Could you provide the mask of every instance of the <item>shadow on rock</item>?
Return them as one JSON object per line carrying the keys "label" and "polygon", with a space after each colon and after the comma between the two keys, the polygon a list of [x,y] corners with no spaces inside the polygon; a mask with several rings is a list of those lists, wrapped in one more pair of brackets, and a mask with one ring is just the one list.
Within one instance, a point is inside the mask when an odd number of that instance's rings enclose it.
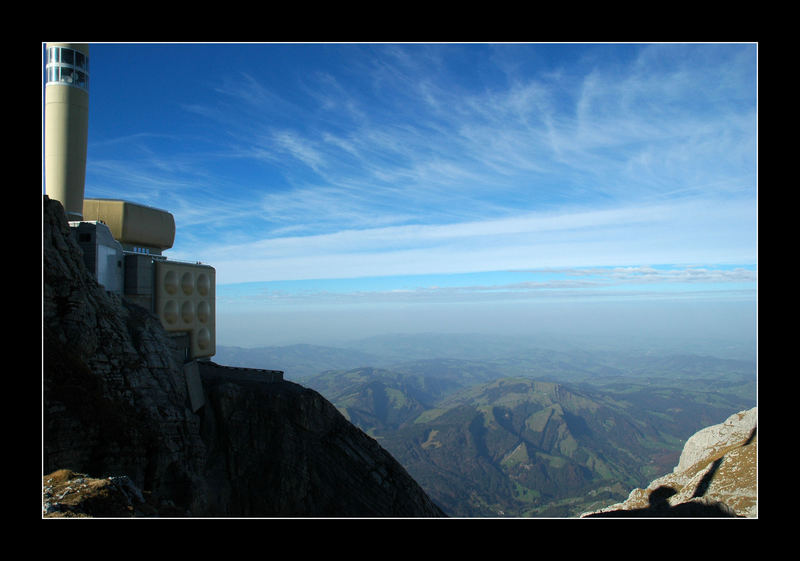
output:
{"label": "shadow on rock", "polygon": [[607,517],[682,517],[687,518],[708,517],[727,518],[738,517],[732,510],[723,503],[706,501],[701,498],[695,499],[673,506],[669,502],[669,498],[678,492],[671,487],[667,486],[661,486],[652,491],[649,497],[649,506],[645,508],[602,512],[589,515],[586,518]]}

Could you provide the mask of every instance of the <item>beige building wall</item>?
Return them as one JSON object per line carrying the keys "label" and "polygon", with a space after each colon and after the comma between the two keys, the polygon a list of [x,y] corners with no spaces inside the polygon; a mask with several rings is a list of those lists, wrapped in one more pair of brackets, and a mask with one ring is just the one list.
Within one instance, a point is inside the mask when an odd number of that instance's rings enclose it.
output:
{"label": "beige building wall", "polygon": [[167,332],[188,332],[190,336],[190,358],[209,357],[215,355],[215,269],[207,265],[165,261],[155,261],[154,310]]}
{"label": "beige building wall", "polygon": [[166,211],[122,200],[110,199],[84,199],[82,205],[84,220],[102,221],[109,227],[115,239],[125,246],[135,246],[156,249],[158,253],[172,247],[175,237],[176,229],[173,215]]}

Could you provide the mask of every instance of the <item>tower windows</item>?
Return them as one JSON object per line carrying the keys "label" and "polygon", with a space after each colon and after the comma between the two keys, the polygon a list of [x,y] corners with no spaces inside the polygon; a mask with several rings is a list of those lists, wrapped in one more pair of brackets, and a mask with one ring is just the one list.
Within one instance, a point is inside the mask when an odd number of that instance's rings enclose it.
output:
{"label": "tower windows", "polygon": [[82,52],[66,47],[48,47],[47,70],[47,84],[63,84],[75,86],[88,91],[89,67],[88,57]]}

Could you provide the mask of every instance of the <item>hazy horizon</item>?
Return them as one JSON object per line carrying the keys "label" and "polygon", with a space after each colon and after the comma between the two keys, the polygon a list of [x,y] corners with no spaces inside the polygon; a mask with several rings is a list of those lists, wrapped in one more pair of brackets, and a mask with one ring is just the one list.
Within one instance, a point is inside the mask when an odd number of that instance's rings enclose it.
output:
{"label": "hazy horizon", "polygon": [[722,358],[755,359],[757,340],[755,302],[746,300],[708,301],[685,300],[681,301],[661,301],[619,302],[504,304],[488,303],[459,306],[450,305],[394,307],[332,307],[305,312],[284,308],[261,313],[227,315],[235,321],[219,323],[218,345],[249,348],[290,346],[300,344],[352,348],[362,340],[377,336],[414,335],[481,335],[523,339],[526,345],[555,349],[608,350],[681,354],[702,354]]}
{"label": "hazy horizon", "polygon": [[542,334],[586,341],[717,349],[721,353],[754,345],[757,326],[757,45],[750,43],[555,44],[253,43],[93,43],[90,47],[90,118],[85,197],[120,198],[170,211],[176,220],[175,246],[164,253],[168,259],[208,263],[216,269],[216,344],[249,347],[305,343],[333,345],[377,333],[455,333]]}

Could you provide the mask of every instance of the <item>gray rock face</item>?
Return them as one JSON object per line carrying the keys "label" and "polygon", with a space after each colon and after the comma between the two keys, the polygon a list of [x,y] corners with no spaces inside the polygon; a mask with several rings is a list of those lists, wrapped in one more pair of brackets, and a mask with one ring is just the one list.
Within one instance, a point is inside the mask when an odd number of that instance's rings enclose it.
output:
{"label": "gray rock face", "polygon": [[598,512],[586,514],[582,516],[683,516],[688,517],[711,516],[732,516],[754,518],[758,516],[757,431],[757,408],[733,414],[722,423],[700,430],[687,440],[678,463],[673,472],[651,482],[646,489],[634,489],[625,502],[610,506]]}
{"label": "gray rock face", "polygon": [[60,204],[44,196],[43,217],[43,475],[63,469],[97,478],[127,476],[148,498],[149,505],[165,505],[160,514],[195,516],[384,516],[418,517],[444,515],[405,471],[379,444],[347,421],[318,393],[290,382],[249,380],[226,377],[226,369],[209,362],[200,370],[205,403],[194,412],[179,351],[154,314],[105,291],[84,268],[79,247],[73,241]]}
{"label": "gray rock face", "polygon": [[78,246],[71,237],[60,203],[45,198],[43,217],[43,409],[44,473],[64,468],[94,475],[127,475],[142,488],[146,488],[158,495],[169,493],[178,477],[196,490],[184,505],[187,510],[202,510],[205,492],[201,475],[206,449],[200,437],[200,421],[187,410],[187,389],[180,364],[175,359],[177,351],[156,317],[146,311],[106,292],[85,269]]}
{"label": "gray rock face", "polygon": [[687,440],[674,473],[685,473],[698,463],[707,461],[708,457],[716,457],[733,445],[747,440],[757,428],[757,408],[731,415],[727,420],[720,424],[708,427],[699,431]]}

